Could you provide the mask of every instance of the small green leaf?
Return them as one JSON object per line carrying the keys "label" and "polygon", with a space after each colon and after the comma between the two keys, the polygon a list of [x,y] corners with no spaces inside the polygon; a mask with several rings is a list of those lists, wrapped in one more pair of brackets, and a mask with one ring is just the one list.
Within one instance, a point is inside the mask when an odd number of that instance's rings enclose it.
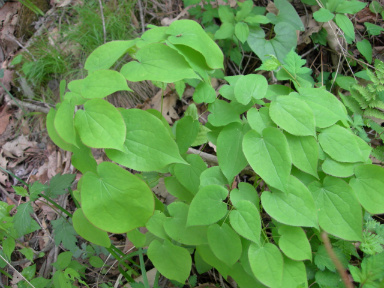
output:
{"label": "small green leaf", "polygon": [[235,16],[234,15],[234,10],[232,9],[227,5],[219,5],[218,7],[218,11],[219,17],[221,22],[226,22],[233,23],[234,21]]}
{"label": "small green leaf", "polygon": [[163,244],[159,240],[155,240],[149,245],[147,253],[149,258],[162,275],[171,280],[175,280],[181,283],[185,283],[190,274],[191,267],[192,261],[191,257],[188,251],[184,248],[172,244],[169,240],[164,240]]}
{"label": "small green leaf", "polygon": [[127,41],[112,41],[104,44],[95,49],[88,57],[85,63],[84,68],[90,72],[88,73],[94,72],[92,71],[99,70],[108,69],[122,56],[127,53],[128,49],[135,45],[136,42],[133,40],[129,40]]}
{"label": "small green leaf", "polygon": [[179,153],[177,145],[170,135],[160,119],[148,112],[138,109],[125,109],[120,111],[126,126],[126,132],[122,134],[126,135],[124,145],[124,150],[106,150],[107,156],[112,160],[127,167],[140,171],[155,171],[161,169],[170,164],[175,163],[186,163]]}
{"label": "small green leaf", "polygon": [[285,133],[286,138],[288,142],[290,151],[292,158],[292,163],[299,169],[318,178],[317,171],[317,167],[319,155],[318,148],[318,144],[316,140],[313,136],[294,136],[290,134]]}
{"label": "small green leaf", "polygon": [[156,209],[154,213],[152,216],[148,221],[146,224],[146,228],[147,228],[149,232],[162,239],[168,239],[168,235],[166,233],[164,229],[164,224],[167,219],[167,218],[164,213],[161,212],[157,210]]}
{"label": "small green leaf", "polygon": [[[370,11],[373,13],[377,14],[382,12],[383,11],[383,7],[382,6],[379,2],[375,1],[372,1],[369,6]],[[17,55],[20,56],[22,55]],[[12,62],[13,64],[13,61]]]}
{"label": "small green leaf", "polygon": [[66,142],[75,146],[78,146],[76,139],[77,138],[75,128],[74,122],[74,118],[75,106],[68,101],[63,101],[58,108],[54,120],[54,126],[57,132],[62,139]]}
{"label": "small green leaf", "polygon": [[247,24],[243,22],[237,22],[235,26],[235,36],[243,43],[246,41],[249,35],[249,28]]}
{"label": "small green leaf", "polygon": [[26,258],[26,259],[30,260],[32,263],[33,259],[34,251],[32,248],[23,248],[17,251],[21,252]]}
{"label": "small green leaf", "polygon": [[126,80],[122,74],[116,71],[112,70],[97,70],[90,74],[85,78],[81,80],[74,80],[68,84],[68,88],[73,92],[80,94],[82,97],[90,99],[97,98],[103,98],[115,92],[120,91],[132,91],[128,86]]}
{"label": "small green leaf", "polygon": [[16,240],[12,237],[7,237],[2,239],[2,249],[5,255],[7,256],[9,262],[11,260],[11,256],[14,251],[16,246],[15,241]]}
{"label": "small green leaf", "polygon": [[299,261],[306,260],[312,260],[312,253],[310,244],[307,237],[305,233],[301,227],[295,227],[278,224],[278,232],[280,235],[278,242],[279,247],[286,256],[293,260]]}
{"label": "small green leaf", "polygon": [[213,103],[210,104],[208,109],[211,113],[208,117],[208,121],[214,126],[224,126],[230,123],[235,122],[240,122],[240,118],[239,114],[231,105],[231,104],[225,101],[216,99]]}
{"label": "small green leaf", "polygon": [[249,201],[250,202],[258,208],[260,200],[257,192],[255,188],[250,184],[245,182],[242,182],[238,184],[238,189],[233,189],[230,193],[230,199],[232,203],[236,208],[238,203],[243,200]]}
{"label": "small green leaf", "polygon": [[361,204],[369,213],[374,214],[380,214],[384,213],[384,168],[376,165],[367,164],[355,167],[355,177],[350,180],[350,184],[355,192],[358,199]]}
{"label": "small green leaf", "polygon": [[261,107],[258,111],[256,108],[251,108],[247,113],[247,118],[248,122],[252,129],[256,131],[257,133],[262,134],[262,132],[265,128],[270,127],[276,127],[275,123],[272,120],[269,115],[269,108],[265,107]]}
{"label": "small green leaf", "polygon": [[188,218],[187,222],[188,226],[201,225],[207,225],[215,223],[221,219],[226,215],[227,211],[227,204],[222,201],[228,196],[228,192],[226,188],[216,185],[209,185],[201,188],[192,201],[189,209]]}
{"label": "small green leaf", "polygon": [[315,120],[314,115],[310,107],[303,101],[290,97],[285,96],[281,96],[276,98],[276,100],[271,103],[269,111],[271,119],[279,126],[291,134],[298,136],[315,136]]}
{"label": "small green leaf", "polygon": [[104,262],[100,257],[96,256],[91,256],[89,259],[89,261],[90,265],[96,268],[100,268],[104,266]]}
{"label": "small green leaf", "polygon": [[283,267],[284,263],[283,256],[277,247],[270,243],[268,243],[263,246],[260,246],[256,244],[252,244],[249,248],[248,255],[252,271],[254,275],[260,282],[269,287],[281,287],[281,284],[283,276]]}
{"label": "small green leaf", "polygon": [[261,221],[260,214],[255,205],[250,202],[251,201],[241,200],[236,203],[236,210],[231,211],[229,216],[231,225],[236,232],[243,237],[252,241],[260,245]]}
{"label": "small green leaf", "polygon": [[228,181],[222,172],[219,166],[213,166],[203,171],[200,176],[200,188],[210,185],[214,184],[222,186],[228,185],[229,183]]}
{"label": "small green leaf", "polygon": [[180,183],[175,176],[172,176],[164,178],[164,182],[167,190],[170,194],[178,198],[182,201],[189,203],[191,202],[194,196],[195,195],[191,192]]}
{"label": "small green leaf", "polygon": [[217,140],[217,156],[220,168],[227,179],[231,182],[235,176],[243,170],[247,164],[247,161],[242,150],[242,146],[243,138],[244,134],[242,125],[239,123],[232,123],[228,125],[221,131]]}
{"label": "small green leaf", "polygon": [[286,194],[279,191],[268,192],[270,191],[264,191],[261,196],[262,206],[268,214],[279,222],[288,225],[295,226],[314,227],[318,227],[317,211],[313,197],[311,193],[303,183],[293,176],[290,176],[286,185]]}
{"label": "small green leaf", "polygon": [[144,226],[153,213],[154,207],[154,201],[152,192],[146,184],[135,176],[115,164],[108,162],[101,162],[97,168],[97,174],[89,172],[82,177],[81,196],[82,206],[84,214],[91,223],[100,229],[114,233],[123,233],[138,227]]}
{"label": "small green leaf", "polygon": [[46,119],[46,125],[49,137],[57,146],[66,151],[68,151],[72,152],[74,148],[72,147],[74,146],[69,143],[65,142],[58,134],[54,125],[54,121],[56,116],[57,111],[55,109],[51,108],[48,113]]}
{"label": "small green leaf", "polygon": [[316,181],[310,184],[309,188],[312,193],[318,210],[319,224],[322,229],[333,235],[349,241],[362,241],[362,213],[361,208],[350,186],[342,180],[331,176],[326,176],[322,183]]}
{"label": "small green leaf", "polygon": [[359,51],[367,60],[370,64],[372,61],[372,47],[370,43],[367,39],[363,39],[363,40],[356,43],[356,45]]}
{"label": "small green leaf", "polygon": [[87,101],[84,105],[84,110],[78,110],[75,115],[75,126],[83,143],[88,146],[94,148],[107,148],[122,149],[126,133],[126,127],[122,116],[118,110],[111,104],[105,100],[101,99],[94,99]]}
{"label": "small green leaf", "polygon": [[216,99],[216,93],[213,87],[210,85],[204,82],[201,82],[195,89],[193,96],[193,100],[197,103],[213,103]]}
{"label": "small green leaf", "polygon": [[107,248],[110,247],[111,243],[109,238],[107,232],[103,231],[96,227],[92,224],[89,221],[85,216],[81,208],[77,209],[73,215],[73,227],[78,234],[85,239],[97,245],[102,246]]}
{"label": "small green leaf", "polygon": [[287,141],[283,133],[276,128],[268,127],[263,130],[261,135],[252,130],[245,134],[243,142],[243,150],[246,157],[253,170],[263,178],[266,183],[282,191],[285,191],[285,185],[291,170],[292,161]]}
{"label": "small green leaf", "polygon": [[319,134],[318,139],[321,146],[324,151],[331,157],[335,160],[341,162],[347,162],[351,163],[356,162],[365,162],[369,157],[371,149],[367,143],[363,140],[354,134],[350,131],[338,125],[334,125],[330,127],[325,129]]}
{"label": "small green leaf", "polygon": [[308,287],[308,285],[306,267],[302,261],[301,262],[292,260],[287,257],[284,257],[284,265],[283,278],[282,282],[284,287]]}
{"label": "small green leaf", "polygon": [[177,122],[176,129],[176,142],[178,146],[181,153],[185,153],[194,141],[196,138],[198,134],[200,125],[199,121],[195,120],[193,120],[193,118],[189,116],[185,116]]}
{"label": "small green leaf", "polygon": [[331,13],[328,9],[322,8],[319,9],[319,10],[313,13],[313,17],[316,21],[321,22],[327,22],[331,20],[332,20],[335,15],[336,14]]}
{"label": "small green leaf", "polygon": [[336,7],[335,12],[340,13],[356,14],[357,13],[363,9],[368,4],[360,1],[352,0],[350,1],[341,1],[341,3]]}
{"label": "small green leaf", "polygon": [[349,177],[354,175],[354,170],[355,166],[363,164],[364,163],[346,163],[338,162],[328,157],[324,160],[324,161],[321,167],[322,167],[323,172],[329,175],[337,177],[344,178]]}
{"label": "small green leaf", "polygon": [[384,31],[384,28],[380,26],[367,22],[364,22],[364,24],[366,27],[369,34],[369,35],[373,36],[377,36],[381,34],[382,31]]}
{"label": "small green leaf", "polygon": [[76,230],[75,232],[73,225],[71,217],[67,219],[63,217],[61,217],[56,220],[51,221],[54,231],[54,238],[56,246],[59,246],[62,242],[62,245],[65,249],[73,251],[75,251],[79,248],[76,245],[77,241],[76,237],[77,235]]}
{"label": "small green leaf", "polygon": [[33,232],[39,229],[40,229],[40,227],[33,218],[32,218],[30,214],[34,212],[30,202],[20,204],[17,208],[17,211],[13,218],[14,227],[20,237],[25,235],[25,234]]}
{"label": "small green leaf", "polygon": [[29,195],[27,190],[25,188],[18,186],[12,186],[12,187],[17,195],[19,195],[23,197],[25,197]]}
{"label": "small green leaf", "polygon": [[228,224],[224,223],[222,225],[214,224],[208,227],[207,233],[209,246],[213,252],[216,257],[225,263],[229,266],[231,266],[236,263],[239,259],[241,255],[242,249],[240,238],[232,228]]}
{"label": "small green leaf", "polygon": [[355,35],[353,23],[351,21],[346,15],[340,14],[336,14],[335,18],[335,22],[344,33],[347,41],[347,43],[351,44],[355,39]]}
{"label": "small green leaf", "polygon": [[234,34],[235,28],[234,24],[226,22],[224,22],[216,32],[214,36],[214,39],[220,40],[225,39],[231,39]]}
{"label": "small green leaf", "polygon": [[185,79],[194,78],[199,79],[199,78],[186,61],[177,51],[163,44],[157,43],[144,46],[135,55],[138,61],[132,61],[126,64],[122,67],[121,72],[127,80],[135,82],[147,80],[171,83]]}
{"label": "small green leaf", "polygon": [[251,98],[257,99],[261,99],[265,97],[268,87],[268,83],[265,77],[261,75],[251,74],[246,75],[242,75],[236,83],[234,90],[235,97],[238,102],[246,106],[253,99]]}
{"label": "small green leaf", "polygon": [[199,155],[191,154],[187,156],[187,162],[190,164],[176,164],[174,167],[174,174],[179,182],[186,188],[194,195],[198,192],[200,184],[200,176],[203,171],[207,169],[207,167],[205,163]]}

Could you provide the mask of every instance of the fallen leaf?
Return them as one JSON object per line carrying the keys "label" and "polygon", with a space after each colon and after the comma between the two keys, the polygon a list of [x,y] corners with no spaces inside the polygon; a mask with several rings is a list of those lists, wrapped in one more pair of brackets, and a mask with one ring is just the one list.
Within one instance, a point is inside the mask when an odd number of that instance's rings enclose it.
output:
{"label": "fallen leaf", "polygon": [[29,148],[35,148],[37,147],[37,143],[33,141],[29,141],[26,136],[22,135],[20,135],[20,136],[12,141],[8,142],[3,146],[4,154],[10,157],[15,157],[13,156],[19,157],[23,156],[24,150],[28,149]]}
{"label": "fallen leaf", "polygon": [[[0,153],[0,167],[1,167],[6,170],[8,162],[7,160],[3,155],[3,151],[1,148]],[[0,183],[4,185],[5,186],[8,179],[8,174],[0,170]]]}
{"label": "fallen leaf", "polygon": [[0,135],[3,134],[7,127],[9,123],[9,119],[11,115],[8,111],[7,106],[3,106],[3,107],[0,113]]}

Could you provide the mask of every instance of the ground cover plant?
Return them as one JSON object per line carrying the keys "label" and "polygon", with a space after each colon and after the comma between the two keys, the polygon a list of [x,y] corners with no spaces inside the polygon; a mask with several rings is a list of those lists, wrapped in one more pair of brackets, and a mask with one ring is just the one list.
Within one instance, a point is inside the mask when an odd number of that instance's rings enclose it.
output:
{"label": "ground cover plant", "polygon": [[[353,77],[323,72],[316,75],[297,53],[296,31],[304,27],[294,7],[287,1],[276,1],[274,13],[247,0],[232,7],[197,1],[183,1],[201,21],[205,29],[193,20],[177,20],[166,26],[150,25],[142,36],[132,40],[112,41],[100,46],[90,54],[85,63],[86,77],[60,84],[60,102],[47,114],[46,125],[49,136],[58,147],[70,152],[72,165],[83,174],[72,192],[75,174],[57,175],[44,185],[38,181],[29,185],[14,175],[26,187],[14,186],[14,191],[24,200],[13,217],[12,205],[1,203],[1,272],[12,278],[3,268],[12,263],[16,253],[25,257],[20,263],[35,263],[22,269],[18,287],[90,287],[89,270],[100,269],[95,286],[112,287],[130,282],[132,287],[151,287],[145,270],[154,266],[157,270],[154,286],[159,288],[160,274],[178,287],[196,287],[199,276],[213,269],[229,282],[242,287],[382,287],[384,279],[383,227],[376,214],[384,214],[384,169],[371,161],[382,160],[382,128],[378,119],[382,117],[383,63],[377,60],[372,67],[373,51],[368,36],[374,37],[374,27],[367,24],[367,38],[356,42],[356,50],[368,63],[343,52],[349,67],[363,67],[356,75],[367,82],[362,82]],[[194,87],[193,103],[188,105],[182,117],[170,126],[162,111],[120,108],[105,100],[109,95],[130,90],[131,82],[150,81],[167,93],[166,87],[176,90],[182,101],[185,88]],[[36,264],[45,254],[20,243],[19,239],[43,227],[34,214],[34,203],[43,200],[56,210],[59,217],[51,221],[54,244],[63,251],[58,253],[52,274],[36,277]],[[334,21],[345,34],[345,44],[354,45],[348,14],[356,13],[367,5],[359,1],[322,1],[313,16],[319,22]],[[115,283],[99,281],[108,266],[104,256],[109,254],[116,260],[121,277]],[[176,200],[165,205],[151,189],[160,180],[164,181],[166,189]],[[110,241],[117,238],[128,238],[138,250],[126,255]],[[73,214],[57,204],[68,193],[76,208]],[[214,162],[207,154],[190,147],[204,148],[207,142],[215,147],[216,157]],[[328,38],[320,32],[312,36],[317,45]],[[216,78],[221,78],[224,84],[216,91],[213,85]],[[106,152],[102,162],[95,155],[95,149]],[[372,3],[368,8],[379,15],[381,7]],[[209,114],[205,122],[200,112],[205,106]],[[143,283],[132,283],[141,274]],[[222,75],[225,65],[230,76]],[[258,62],[250,64],[256,54]],[[279,84],[268,84],[277,80]]]}

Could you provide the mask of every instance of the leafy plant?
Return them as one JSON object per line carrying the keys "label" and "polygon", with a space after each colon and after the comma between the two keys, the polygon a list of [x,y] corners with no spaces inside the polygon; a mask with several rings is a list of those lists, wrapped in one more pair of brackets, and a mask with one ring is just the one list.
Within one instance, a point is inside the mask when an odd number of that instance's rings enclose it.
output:
{"label": "leafy plant", "polygon": [[[153,27],[137,39],[125,41],[112,41],[97,48],[84,63],[89,75],[83,79],[70,82],[61,102],[47,115],[47,130],[52,140],[60,147],[73,153],[72,163],[83,175],[73,195],[82,206],[73,215],[73,224],[77,233],[87,240],[110,249],[109,233],[127,233],[128,238],[139,248],[148,246],[147,255],[157,269],[167,278],[183,283],[189,278],[193,262],[200,274],[214,267],[226,279],[229,275],[242,287],[306,287],[324,273],[332,274],[339,280],[335,267],[322,244],[320,234],[323,231],[342,241],[338,245],[340,259],[352,242],[363,241],[363,210],[373,214],[384,213],[384,168],[370,164],[371,147],[352,132],[345,107],[335,96],[323,89],[316,88],[307,80],[308,72],[297,55],[292,52],[283,58],[285,65],[275,61],[273,70],[282,66],[281,76],[293,80],[296,91],[276,85],[269,86],[264,76],[254,74],[225,77],[229,84],[222,87],[218,98],[210,84],[210,76],[223,66],[223,53],[196,21],[179,20],[166,27]],[[194,96],[195,103],[208,103],[208,122],[203,126],[198,120],[197,110],[191,105],[186,116],[176,122],[173,130],[158,111],[116,108],[103,98],[117,91],[129,91],[127,81],[152,81],[168,83],[183,83],[192,79],[198,83]],[[141,172],[155,172],[164,179],[168,192],[178,200],[166,206],[158,200],[142,177],[133,174],[121,166]],[[188,154],[188,149],[198,137],[202,143],[209,141],[216,145],[218,166],[208,167],[200,155]],[[237,175],[249,165],[257,181],[251,183],[239,183]],[[91,153],[91,148],[103,148],[111,161],[97,164]],[[128,53],[134,60],[123,65],[120,71],[110,70],[116,61]],[[320,271],[316,279],[306,272],[312,264],[312,251],[316,254],[315,263]],[[146,227],[149,232],[142,234],[138,227]],[[342,263],[346,267],[351,254],[349,249],[349,256]]]}

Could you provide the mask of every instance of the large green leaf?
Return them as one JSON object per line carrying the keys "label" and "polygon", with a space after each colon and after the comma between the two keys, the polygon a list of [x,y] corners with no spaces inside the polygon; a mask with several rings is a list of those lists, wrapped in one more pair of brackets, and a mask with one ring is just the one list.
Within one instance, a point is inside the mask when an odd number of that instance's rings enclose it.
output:
{"label": "large green leaf", "polygon": [[152,192],[147,185],[143,181],[117,165],[109,162],[101,162],[97,168],[97,174],[90,172],[86,173],[82,178],[81,193],[81,201],[84,214],[91,223],[100,229],[114,233],[123,233],[138,227],[144,226],[153,213],[154,209],[154,200]]}
{"label": "large green leaf", "polygon": [[246,23],[242,22],[237,22],[235,26],[235,34],[238,39],[243,43],[246,41],[249,35],[249,27]]}
{"label": "large green leaf", "polygon": [[328,157],[324,160],[324,161],[321,167],[322,167],[323,172],[327,174],[332,176],[344,178],[349,177],[354,175],[354,168],[358,165],[364,164],[362,163],[346,163],[338,162]]}
{"label": "large green leaf", "polygon": [[362,213],[360,205],[355,196],[351,187],[345,181],[334,177],[328,176],[324,178],[323,183],[318,182],[314,182],[309,185],[309,188],[312,193],[318,210],[319,224],[322,229],[331,234],[346,240],[355,241],[362,241]]}
{"label": "large green leaf", "polygon": [[127,167],[140,171],[153,171],[158,170],[172,163],[186,163],[179,154],[177,145],[170,135],[160,119],[148,112],[137,109],[122,109],[120,111],[126,126],[126,135],[123,150],[106,150],[107,156],[112,160]]}
{"label": "large green leaf", "polygon": [[369,157],[371,150],[370,146],[363,140],[354,134],[349,130],[338,125],[334,125],[330,127],[325,129],[319,134],[318,139],[321,146],[324,151],[332,158],[337,161],[342,162],[365,162]]}
{"label": "large green leaf", "polygon": [[54,122],[56,115],[57,111],[55,109],[51,108],[48,113],[46,119],[46,125],[48,134],[51,140],[59,147],[64,150],[72,152],[75,148],[72,144],[68,143],[61,138],[57,132],[55,126],[54,127]]}
{"label": "large green leaf", "polygon": [[250,33],[247,42],[252,50],[263,62],[271,56],[267,55],[273,55],[277,57],[279,61],[283,62],[284,58],[290,51],[296,47],[297,43],[297,37],[295,29],[291,25],[287,25],[287,23],[278,23],[274,28],[275,37],[270,40],[265,40],[266,36],[263,29],[260,27],[255,27],[250,29]]}
{"label": "large green leaf", "polygon": [[316,177],[317,179],[317,167],[319,155],[318,148],[318,144],[316,140],[313,136],[294,136],[288,133],[285,134],[288,143],[292,158],[292,163],[298,168],[303,171]]}
{"label": "large green leaf", "polygon": [[260,244],[261,222],[261,218],[259,212],[254,204],[253,205],[250,201],[242,200],[236,203],[236,210],[231,211],[229,216],[231,225],[236,232],[243,237],[252,241],[256,243]]}
{"label": "large green leaf", "polygon": [[278,227],[278,232],[280,235],[278,242],[279,247],[285,255],[291,259],[298,261],[305,260],[312,260],[312,253],[310,244],[307,237],[305,233],[301,227],[294,227],[280,224]]}
{"label": "large green leaf", "polygon": [[285,191],[285,185],[291,170],[291,166],[292,162],[287,141],[283,133],[276,128],[268,127],[263,130],[261,135],[251,129],[244,137],[243,144],[243,151],[249,163],[255,172],[268,184],[282,191]]}
{"label": "large green leaf", "polygon": [[213,69],[217,69],[224,68],[223,64],[224,60],[223,54],[221,50],[217,45],[208,35],[198,23],[192,20],[179,20],[174,22],[168,27],[167,34],[171,36],[167,38],[169,42],[175,45],[183,45],[188,46],[197,51],[203,55],[206,61],[208,66]]}
{"label": "large green leaf", "polygon": [[84,110],[78,110],[75,115],[75,126],[80,136],[82,142],[86,145],[93,148],[104,148],[123,149],[123,145],[126,133],[126,127],[122,116],[118,110],[110,103],[102,99],[93,99],[88,101],[84,105]]}
{"label": "large green leaf", "polygon": [[165,214],[158,210],[155,210],[153,215],[152,216],[148,221],[146,224],[146,228],[149,229],[147,230],[157,237],[161,238],[162,239],[170,239],[165,231],[164,224],[167,220],[168,219]]}
{"label": "large green leaf", "polygon": [[185,153],[194,141],[196,138],[198,134],[200,125],[199,121],[195,120],[190,116],[185,116],[177,122],[176,129],[176,142],[178,146],[181,153]]}
{"label": "large green leaf", "polygon": [[380,214],[384,213],[384,168],[376,165],[367,164],[365,165],[360,165],[355,168],[355,178],[351,178],[350,184],[355,192],[359,201],[364,208],[370,213],[375,214]]}
{"label": "large green leaf", "polygon": [[231,104],[225,101],[216,99],[215,102],[214,102],[210,104],[208,110],[212,113],[208,115],[208,121],[214,126],[224,126],[230,123],[235,122],[240,122],[240,113],[237,112],[231,105]]}
{"label": "large green leaf", "polygon": [[314,200],[312,194],[304,184],[296,178],[290,175],[286,188],[286,194],[279,191],[270,192],[265,190],[261,195],[261,199],[263,207],[268,214],[279,222],[288,225],[295,226],[318,227],[317,212]]}
{"label": "large green leaf", "polygon": [[187,219],[190,207],[186,204],[181,202],[174,202],[167,207],[171,217],[167,218],[164,223],[164,230],[170,237],[176,241],[185,245],[199,245],[208,243],[207,236],[207,226],[187,226]]}
{"label": "large green leaf", "polygon": [[227,213],[227,204],[222,201],[229,195],[227,189],[221,186],[217,185],[210,185],[202,187],[199,191],[195,196],[191,203],[188,215],[188,219],[187,222],[188,226],[201,225],[207,225],[212,224],[218,221],[224,217]]}
{"label": "large green leaf", "polygon": [[163,244],[157,240],[153,240],[149,246],[147,253],[149,258],[162,275],[171,280],[175,280],[181,283],[185,282],[189,276],[191,268],[192,262],[191,256],[187,249],[172,244],[169,240],[164,240]]}
{"label": "large green leaf", "polygon": [[200,176],[200,188],[210,185],[214,184],[222,186],[228,185],[229,183],[228,181],[222,172],[219,166],[213,166],[203,171]]}
{"label": "large green leaf", "polygon": [[304,25],[296,11],[296,10],[289,1],[285,0],[275,0],[274,3],[279,12],[276,18],[277,22],[280,22],[284,24],[288,23],[296,30],[304,31]]}
{"label": "large green leaf", "polygon": [[279,126],[291,134],[298,136],[316,136],[315,125],[315,119],[312,111],[310,107],[303,101],[287,96],[281,96],[272,101],[269,109],[269,113],[272,120]]}
{"label": "large green leaf", "polygon": [[108,69],[122,56],[126,53],[128,49],[135,45],[135,40],[128,40],[126,41],[112,41],[104,44],[95,49],[88,57],[85,63],[84,68],[88,70],[90,73],[96,70]]}
{"label": "large green leaf", "polygon": [[91,223],[89,221],[85,216],[81,208],[75,211],[73,215],[73,227],[78,234],[85,239],[97,245],[109,248],[111,244],[109,237],[108,238],[108,233],[96,227]]}
{"label": "large green leaf", "polygon": [[283,267],[284,263],[283,256],[277,247],[270,243],[268,243],[263,246],[260,246],[256,244],[252,244],[249,248],[248,255],[252,271],[254,275],[260,282],[269,287],[281,287],[281,284],[283,276]]}
{"label": "large green leaf", "polygon": [[275,123],[272,121],[269,115],[269,108],[265,107],[263,107],[258,110],[255,108],[251,108],[247,113],[247,118],[248,122],[252,129],[256,131],[257,133],[261,134],[263,130],[267,127],[276,127]]}
{"label": "large green leaf", "polygon": [[231,266],[236,263],[239,259],[241,255],[242,249],[240,238],[236,232],[227,224],[223,222],[222,226],[214,224],[208,227],[207,233],[209,246],[213,252],[216,257],[225,263],[229,266]]}
{"label": "large green leaf", "polygon": [[198,85],[195,89],[193,96],[193,100],[197,103],[211,103],[215,101],[216,99],[216,93],[214,88],[210,85],[204,82],[202,82],[198,84]]}
{"label": "large green leaf", "polygon": [[200,184],[200,176],[203,171],[207,169],[206,164],[199,155],[191,154],[187,156],[187,162],[190,164],[176,164],[174,167],[174,174],[179,182],[192,193],[195,194],[198,192]]}
{"label": "large green leaf", "polygon": [[76,132],[74,122],[74,118],[75,106],[68,101],[63,101],[58,108],[56,114],[54,121],[54,126],[57,132],[62,139],[66,142],[75,146],[78,146],[76,139]]}
{"label": "large green leaf", "polygon": [[341,102],[332,94],[325,89],[313,88],[300,88],[299,91],[300,94],[295,94],[295,96],[306,102],[312,110],[315,117],[316,127],[325,128],[331,126],[340,120],[344,122],[347,118],[347,113]]}
{"label": "large green leaf", "polygon": [[224,128],[220,133],[217,142],[216,148],[219,165],[223,173],[230,182],[234,179],[233,178],[245,168],[247,164],[247,161],[245,157],[242,149],[243,135],[243,126],[239,123],[232,123],[224,127]]}
{"label": "large green leaf", "polygon": [[194,196],[195,195],[191,192],[180,183],[175,176],[172,176],[164,178],[164,182],[167,190],[170,194],[176,197],[181,201],[183,201],[189,203],[191,202]]}
{"label": "large green leaf", "polygon": [[115,92],[120,91],[132,91],[128,86],[126,80],[122,74],[116,71],[112,70],[96,70],[88,75],[87,77],[81,80],[76,80],[72,81],[68,84],[68,88],[73,92],[77,93],[83,97],[91,99],[96,98],[103,98]]}
{"label": "large green leaf", "polygon": [[304,262],[300,261],[294,261],[287,257],[284,257],[284,265],[283,278],[282,283],[283,283],[282,287],[308,287],[308,285],[306,269]]}
{"label": "large green leaf", "polygon": [[246,75],[241,75],[241,76],[236,83],[234,90],[235,97],[238,102],[244,105],[246,105],[250,102],[252,98],[257,99],[263,99],[266,94],[268,87],[268,83],[265,77],[261,75],[251,74]]}
{"label": "large green leaf", "polygon": [[347,43],[352,44],[352,43],[355,39],[355,35],[354,26],[350,19],[345,15],[341,14],[336,14],[335,19],[334,19],[336,23],[339,27],[344,33]]}
{"label": "large green leaf", "polygon": [[196,251],[201,257],[204,261],[205,262],[211,266],[215,267],[220,274],[225,278],[228,276],[232,269],[232,267],[228,265],[224,262],[217,258],[213,252],[208,245],[200,245],[196,247]]}
{"label": "large green leaf", "polygon": [[171,83],[190,78],[199,78],[186,61],[177,51],[163,44],[155,43],[144,46],[135,55],[139,62],[133,61],[126,64],[122,67],[121,72],[128,80],[134,82],[147,80]]}

